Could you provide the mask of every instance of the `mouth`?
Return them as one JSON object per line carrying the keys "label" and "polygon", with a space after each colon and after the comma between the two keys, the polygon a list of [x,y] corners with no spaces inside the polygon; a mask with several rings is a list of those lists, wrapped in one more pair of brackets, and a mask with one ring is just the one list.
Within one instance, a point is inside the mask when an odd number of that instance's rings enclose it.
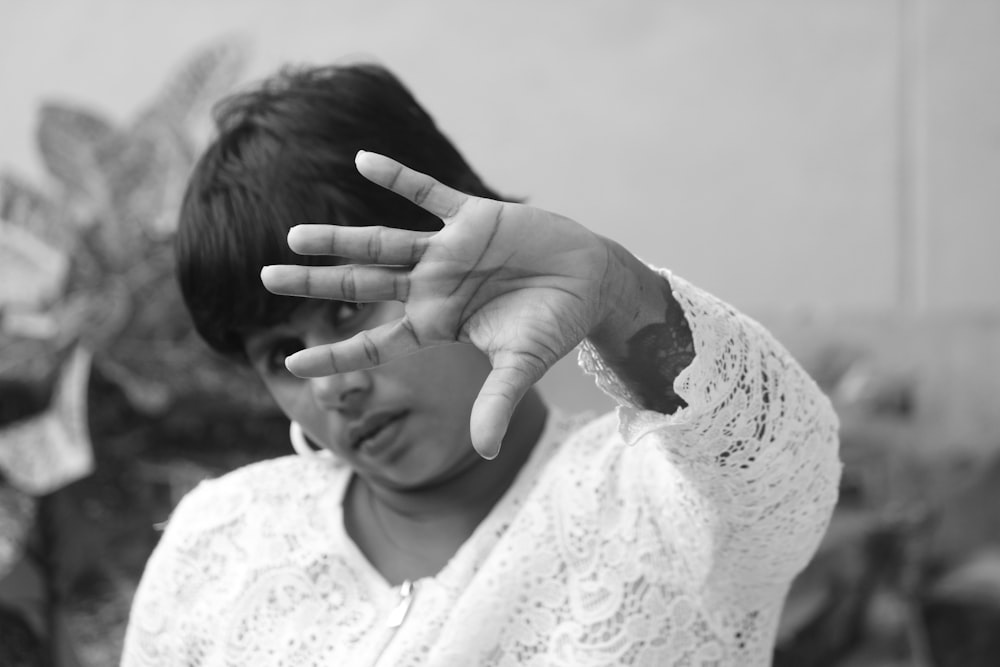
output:
{"label": "mouth", "polygon": [[348,436],[352,450],[359,450],[366,442],[370,442],[383,430],[405,417],[409,413],[404,410],[373,413],[366,416],[350,428]]}

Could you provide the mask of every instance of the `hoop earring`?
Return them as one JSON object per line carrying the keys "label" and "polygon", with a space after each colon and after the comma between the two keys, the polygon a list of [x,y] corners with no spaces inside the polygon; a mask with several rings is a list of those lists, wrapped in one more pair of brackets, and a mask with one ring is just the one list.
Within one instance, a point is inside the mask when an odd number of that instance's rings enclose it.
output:
{"label": "hoop earring", "polygon": [[292,447],[299,456],[310,458],[328,458],[333,455],[326,449],[316,449],[311,446],[304,433],[300,425],[295,421],[290,421],[289,435]]}

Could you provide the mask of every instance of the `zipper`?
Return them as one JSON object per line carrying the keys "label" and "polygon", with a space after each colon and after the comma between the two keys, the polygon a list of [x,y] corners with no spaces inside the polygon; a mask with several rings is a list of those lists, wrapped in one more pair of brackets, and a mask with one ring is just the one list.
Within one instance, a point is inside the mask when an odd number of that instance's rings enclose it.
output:
{"label": "zipper", "polygon": [[386,622],[387,627],[394,629],[398,629],[402,624],[405,619],[413,600],[413,583],[409,580],[405,580],[401,585],[399,593],[400,599],[396,607],[390,613]]}
{"label": "zipper", "polygon": [[386,618],[386,626],[390,632],[372,664],[373,666],[378,664],[394,638],[399,628],[404,622],[415,597],[415,585],[409,580],[405,580],[401,585],[399,591],[399,599],[395,607],[391,610]]}

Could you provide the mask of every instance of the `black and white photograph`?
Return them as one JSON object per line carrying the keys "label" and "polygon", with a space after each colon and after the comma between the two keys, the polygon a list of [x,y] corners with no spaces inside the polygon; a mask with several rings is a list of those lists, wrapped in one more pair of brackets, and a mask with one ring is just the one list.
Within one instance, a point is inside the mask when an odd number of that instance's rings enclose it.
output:
{"label": "black and white photograph", "polygon": [[0,667],[997,667],[1000,662],[1000,5],[997,0],[549,0],[494,3],[451,0],[0,0]]}

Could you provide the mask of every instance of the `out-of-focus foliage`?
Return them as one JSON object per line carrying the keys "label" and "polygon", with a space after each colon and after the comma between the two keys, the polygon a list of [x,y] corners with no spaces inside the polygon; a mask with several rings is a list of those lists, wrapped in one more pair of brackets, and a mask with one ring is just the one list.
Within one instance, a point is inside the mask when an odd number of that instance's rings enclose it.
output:
{"label": "out-of-focus foliage", "polygon": [[982,667],[1000,665],[1000,541],[1000,456],[994,453],[956,455],[946,451],[919,451],[909,442],[919,413],[914,378],[882,370],[868,356],[838,349],[825,359],[826,364],[812,372],[833,400],[841,419],[841,453],[845,464],[840,501],[818,554],[796,581],[787,601],[774,662],[777,667]]}
{"label": "out-of-focus foliage", "polygon": [[[10,172],[0,173],[0,381],[59,387],[48,411],[0,430],[0,466],[18,456],[23,460],[47,449],[64,452],[91,450],[85,420],[65,405],[85,406],[88,372],[68,373],[70,360],[92,358],[94,369],[120,387],[135,410],[149,415],[163,414],[178,397],[208,394],[228,400],[264,405],[261,392],[247,392],[247,383],[222,366],[196,337],[183,308],[173,275],[172,238],[184,183],[196,157],[196,120],[206,118],[209,106],[235,83],[246,58],[242,43],[227,41],[203,50],[188,61],[133,121],[119,126],[98,113],[73,104],[46,102],[38,114],[37,141],[43,163],[54,181],[46,187],[34,186]],[[36,492],[45,492],[88,471],[86,453],[56,458],[71,467]]]}
{"label": "out-of-focus foliage", "polygon": [[236,84],[248,54],[243,41],[227,40],[208,47],[190,58],[130,122],[119,123],[79,104],[48,102],[40,108],[36,139],[49,181],[35,184],[8,170],[0,172],[0,610],[0,664],[116,665],[134,586],[157,537],[155,526],[165,520],[181,495],[204,478],[287,450],[287,422],[248,372],[242,374],[212,354],[191,328],[173,274],[173,235],[183,188],[208,129],[209,107]]}

